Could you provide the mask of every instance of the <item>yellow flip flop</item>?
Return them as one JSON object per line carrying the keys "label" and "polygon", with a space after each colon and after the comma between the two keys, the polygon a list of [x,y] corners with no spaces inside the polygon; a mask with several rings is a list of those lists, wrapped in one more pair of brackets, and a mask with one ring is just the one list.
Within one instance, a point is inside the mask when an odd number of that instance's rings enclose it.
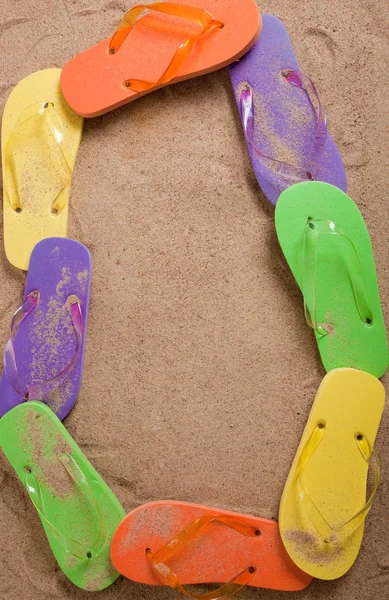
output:
{"label": "yellow flip flop", "polygon": [[2,160],[3,176],[4,240],[6,256],[13,265],[24,270],[28,269],[31,252],[36,243],[47,237],[67,237],[68,207],[71,179],[82,134],[83,118],[73,112],[64,99],[60,87],[60,69],[47,69],[30,75],[17,84],[11,93],[5,105],[2,123]]}
{"label": "yellow flip flop", "polygon": [[[365,518],[371,507],[379,481],[379,463],[373,448],[385,402],[385,391],[380,381],[370,374],[353,369],[346,368],[330,371],[321,383],[284,489],[280,505],[279,522],[281,536],[286,549],[293,561],[305,572],[319,579],[332,580],[344,575],[355,561],[362,542]],[[366,502],[366,491],[369,465],[374,470],[374,486]]]}

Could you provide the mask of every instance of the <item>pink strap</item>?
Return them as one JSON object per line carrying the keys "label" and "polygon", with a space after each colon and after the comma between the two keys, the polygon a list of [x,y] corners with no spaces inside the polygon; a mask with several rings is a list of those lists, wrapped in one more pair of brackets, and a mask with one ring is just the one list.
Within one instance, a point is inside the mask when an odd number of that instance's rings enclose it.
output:
{"label": "pink strap", "polygon": [[275,173],[296,181],[314,180],[321,167],[323,153],[327,136],[327,118],[324,112],[315,86],[309,78],[298,72],[289,70],[281,72],[288,83],[303,90],[309,95],[311,94],[316,99],[317,105],[317,120],[311,153],[307,159],[304,167],[298,167],[282,161],[277,160],[262,153],[255,144],[254,137],[254,111],[253,90],[249,85],[241,92],[240,103],[241,116],[243,123],[244,132],[248,141],[258,157],[264,165]]}
{"label": "pink strap", "polygon": [[29,316],[39,302],[40,296],[39,291],[34,290],[26,297],[24,301],[14,314],[11,322],[10,333],[5,346],[4,355],[4,372],[10,384],[20,396],[26,400],[37,399],[44,400],[50,392],[61,384],[67,377],[77,362],[82,347],[83,335],[83,322],[81,309],[79,300],[70,296],[68,300],[68,306],[77,340],[77,344],[74,355],[64,369],[50,379],[39,381],[33,384],[27,385],[20,375],[17,368],[13,338],[16,331],[21,322]]}

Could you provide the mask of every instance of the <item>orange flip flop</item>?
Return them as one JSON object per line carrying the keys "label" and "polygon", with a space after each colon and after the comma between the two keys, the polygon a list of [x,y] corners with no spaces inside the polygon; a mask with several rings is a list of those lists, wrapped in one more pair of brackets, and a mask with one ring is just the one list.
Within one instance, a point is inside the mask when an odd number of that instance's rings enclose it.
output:
{"label": "orange flip flop", "polygon": [[[180,3],[164,2],[136,5],[126,13],[113,35],[72,59],[62,70],[61,85],[65,99],[75,112],[85,117],[98,116],[163,86],[194,77],[219,69],[237,60],[251,48],[258,38],[261,30],[261,17],[255,0],[180,0]],[[150,11],[146,16],[142,16],[146,10]]]}
{"label": "orange flip flop", "polygon": [[[305,588],[312,582],[312,577],[303,572],[292,562],[282,544],[277,523],[271,520],[226,511],[190,503],[170,501],[159,501],[140,506],[125,517],[115,532],[111,546],[111,560],[117,570],[131,580],[149,585],[167,585],[189,597],[210,600],[229,597],[245,585],[288,591],[297,591]],[[218,590],[202,595],[193,595],[184,588],[184,584],[210,583],[225,582]]]}

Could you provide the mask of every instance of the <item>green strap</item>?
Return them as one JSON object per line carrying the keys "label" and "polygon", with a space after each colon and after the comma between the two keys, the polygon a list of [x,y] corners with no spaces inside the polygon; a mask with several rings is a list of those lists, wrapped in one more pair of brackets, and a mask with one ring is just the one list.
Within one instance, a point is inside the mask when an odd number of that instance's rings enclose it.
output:
{"label": "green strap", "polygon": [[21,197],[20,186],[17,174],[15,152],[17,143],[16,140],[19,133],[26,127],[39,119],[48,127],[52,136],[55,141],[60,152],[60,161],[64,171],[63,186],[58,193],[52,203],[51,209],[54,214],[58,214],[66,205],[64,191],[70,189],[72,170],[69,165],[63,150],[63,143],[64,127],[61,118],[55,109],[53,103],[49,102],[38,102],[27,107],[20,117],[19,123],[11,135],[6,145],[4,156],[5,176],[4,189],[9,203],[14,211],[19,212],[23,211],[23,205]]}
{"label": "green strap", "polygon": [[47,515],[41,488],[34,473],[30,467],[26,467],[25,472],[25,485],[31,500],[40,516],[43,520],[51,529],[66,554],[72,555],[81,560],[95,558],[101,553],[107,542],[107,531],[106,522],[101,509],[96,499],[91,486],[82,470],[74,458],[68,453],[64,453],[59,459],[73,481],[82,491],[88,498],[92,497],[99,519],[99,533],[95,541],[91,544],[84,544],[59,531],[55,525],[50,520]]}
{"label": "green strap", "polygon": [[317,323],[317,282],[318,248],[320,239],[324,236],[333,235],[341,236],[347,243],[347,251],[342,257],[346,265],[355,302],[361,321],[370,326],[373,321],[372,309],[367,286],[362,267],[356,248],[351,238],[344,234],[333,221],[308,219],[304,228],[303,243],[303,273],[302,286],[304,301],[304,310],[307,324],[323,337],[328,334],[325,328]]}

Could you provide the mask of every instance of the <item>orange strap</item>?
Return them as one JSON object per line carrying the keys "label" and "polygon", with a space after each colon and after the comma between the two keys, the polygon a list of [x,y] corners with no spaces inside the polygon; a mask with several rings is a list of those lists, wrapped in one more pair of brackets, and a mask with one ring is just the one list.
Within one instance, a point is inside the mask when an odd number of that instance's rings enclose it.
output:
{"label": "orange strap", "polygon": [[146,551],[147,556],[154,571],[163,582],[165,584],[186,596],[195,600],[218,600],[224,598],[230,597],[237,592],[243,587],[248,584],[253,577],[256,571],[256,566],[251,566],[247,567],[230,581],[214,591],[199,595],[195,595],[186,590],[180,582],[177,575],[165,562],[193,541],[196,536],[213,522],[219,522],[236,531],[250,537],[260,537],[261,531],[244,520],[226,515],[213,515],[201,517],[187,526],[184,530],[179,533],[162,548],[154,553],[149,547]]}
{"label": "orange strap", "polygon": [[198,34],[192,36],[187,39],[179,46],[167,68],[157,82],[153,82],[133,79],[128,79],[123,82],[124,85],[136,92],[144,91],[160,84],[169,82],[174,76],[188,57],[198,39],[207,31],[212,28],[221,29],[225,26],[223,23],[214,19],[208,11],[194,7],[167,2],[157,2],[149,5],[138,5],[129,10],[125,15],[119,24],[110,42],[109,49],[110,54],[115,54],[120,48],[135,24],[145,10],[149,10],[158,12],[168,14],[190,20],[200,25],[201,28]]}

